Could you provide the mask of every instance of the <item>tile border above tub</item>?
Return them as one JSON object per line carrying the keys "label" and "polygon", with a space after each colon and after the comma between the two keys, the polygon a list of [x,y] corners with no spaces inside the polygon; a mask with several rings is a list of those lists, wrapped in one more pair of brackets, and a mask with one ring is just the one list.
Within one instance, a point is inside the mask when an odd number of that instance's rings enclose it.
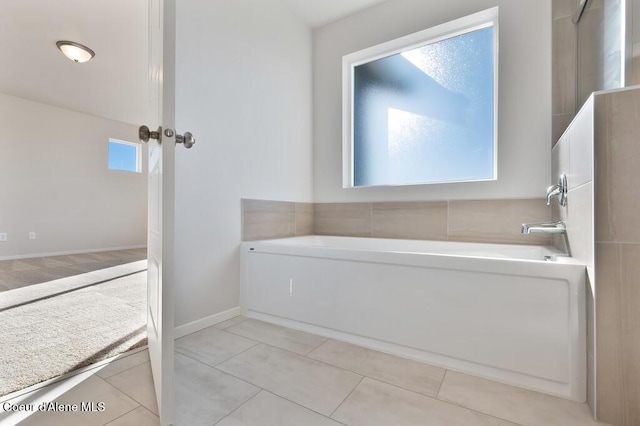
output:
{"label": "tile border above tub", "polygon": [[454,241],[513,244],[550,245],[552,240],[546,235],[521,235],[521,223],[547,221],[551,220],[551,209],[542,198],[528,199],[460,200],[389,202],[325,203],[302,203],[266,200],[242,199],[242,240],[247,241],[307,235],[324,235]]}
{"label": "tile border above tub", "polygon": [[248,241],[308,235],[313,234],[314,210],[312,203],[249,199],[241,199],[241,241]]}

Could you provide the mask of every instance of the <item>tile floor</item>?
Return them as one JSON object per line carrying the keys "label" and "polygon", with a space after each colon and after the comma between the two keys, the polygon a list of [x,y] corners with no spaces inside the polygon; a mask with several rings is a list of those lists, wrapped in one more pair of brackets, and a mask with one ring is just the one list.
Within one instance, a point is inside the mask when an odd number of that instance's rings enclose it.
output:
{"label": "tile floor", "polygon": [[[406,426],[421,425],[463,426],[486,425],[561,426],[596,425],[586,405],[494,382],[259,321],[239,317],[176,340],[176,370],[175,387],[176,425],[259,426]],[[92,370],[11,401],[36,404],[46,400],[67,403],[86,401],[104,402],[106,409],[100,412],[45,413],[19,413],[11,418],[0,408],[0,425],[13,424],[22,416],[21,425],[77,425],[142,426],[159,424],[147,352],[142,350],[99,369]]]}

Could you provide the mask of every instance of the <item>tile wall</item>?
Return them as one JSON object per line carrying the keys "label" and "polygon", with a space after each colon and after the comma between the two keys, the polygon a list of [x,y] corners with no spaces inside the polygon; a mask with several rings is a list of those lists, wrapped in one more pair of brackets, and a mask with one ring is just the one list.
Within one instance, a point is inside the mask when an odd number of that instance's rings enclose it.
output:
{"label": "tile wall", "polygon": [[577,31],[572,19],[578,5],[578,0],[552,0],[552,17],[553,21],[552,30],[552,131],[552,144],[556,143],[575,115],[576,105],[576,95]]}
{"label": "tile wall", "polygon": [[[552,204],[552,219],[565,221],[572,256],[585,263],[587,267],[589,287],[586,292],[587,350],[587,400],[591,408],[595,407],[596,388],[595,383],[595,309],[594,298],[595,292],[594,251],[593,194],[594,186],[593,182],[594,102],[590,97],[552,150],[552,180],[555,184],[561,172],[566,174],[568,187],[567,206],[561,207],[555,200]],[[561,249],[566,250],[564,239],[560,237],[554,237],[554,245]]]}
{"label": "tile wall", "polygon": [[313,204],[255,200],[243,200],[243,241],[251,240],[313,234],[365,237],[461,241],[491,243],[548,245],[551,241],[547,235],[521,235],[521,223],[551,220],[551,211],[543,199],[501,199],[497,200],[461,200],[414,202],[332,203]]}
{"label": "tile wall", "polygon": [[521,234],[521,223],[547,221],[551,219],[551,212],[544,199],[505,199],[503,200],[459,200],[419,202],[333,203],[315,204],[314,233],[318,235],[355,235],[349,232],[343,233],[345,223],[357,223],[357,236],[380,238],[401,238],[513,244],[550,244],[550,239],[546,236]]}
{"label": "tile wall", "polygon": [[597,413],[600,420],[616,426],[640,425],[640,188],[640,88],[603,94],[595,97],[595,240],[596,299]]}
{"label": "tile wall", "polygon": [[313,204],[280,201],[241,199],[242,227],[242,240],[247,241],[308,235],[313,233]]}
{"label": "tile wall", "polygon": [[640,214],[640,192],[638,184],[640,180],[640,88],[597,93],[586,103],[553,149],[553,179],[562,171],[568,174],[568,204],[566,208],[553,207],[553,218],[566,220],[570,244],[574,257],[581,259],[587,266],[591,291],[587,291],[588,377],[588,402],[599,420],[615,426],[640,425]]}

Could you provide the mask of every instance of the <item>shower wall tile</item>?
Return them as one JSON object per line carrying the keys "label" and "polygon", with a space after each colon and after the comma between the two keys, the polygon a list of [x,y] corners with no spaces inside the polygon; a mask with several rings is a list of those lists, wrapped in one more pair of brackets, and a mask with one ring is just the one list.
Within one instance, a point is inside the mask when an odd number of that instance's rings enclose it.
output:
{"label": "shower wall tile", "polygon": [[291,237],[295,235],[295,203],[291,202],[260,200],[242,199],[242,241],[248,241],[274,238]]}
{"label": "shower wall tile", "polygon": [[371,213],[372,207],[371,203],[321,203],[314,205],[314,234],[319,235],[335,235],[346,236],[371,237]]}
{"label": "shower wall tile", "polygon": [[593,181],[568,191],[567,214],[566,224],[570,247],[572,252],[572,256],[582,262],[589,267],[593,267],[594,262],[593,233]]}
{"label": "shower wall tile", "polygon": [[552,79],[553,83],[552,90],[552,115],[574,113],[576,108],[576,45],[577,39],[576,28],[572,21],[572,17],[567,16],[559,19],[554,19],[552,29],[553,33],[552,40]]}
{"label": "shower wall tile", "polygon": [[593,356],[595,353],[595,305],[594,293],[595,292],[591,291],[592,285],[591,280],[593,277],[588,275],[587,279],[588,281],[587,291],[585,292],[586,296],[586,321],[587,343],[587,353]]}
{"label": "shower wall tile", "polygon": [[438,240],[447,240],[447,201],[438,201],[436,202],[395,202],[373,203],[372,208],[372,236],[379,238],[392,238]]}
{"label": "shower wall tile", "polygon": [[464,241],[490,243],[507,243],[524,244],[547,245],[551,243],[551,238],[547,235],[534,234],[526,235],[521,234],[521,224],[527,222],[539,222],[551,220],[551,210],[543,199],[506,199],[498,200],[449,201],[448,234],[451,241]]}
{"label": "shower wall tile", "polygon": [[313,203],[295,203],[295,235],[300,236],[313,234],[314,218],[314,207]]}
{"label": "shower wall tile", "polygon": [[575,188],[593,180],[593,162],[594,128],[594,102],[593,98],[589,98],[576,116],[569,130],[570,144],[569,154],[570,158],[569,162],[570,170],[564,170],[568,175],[568,180],[569,188]]}
{"label": "shower wall tile", "polygon": [[640,228],[638,220],[640,208],[640,195],[638,191],[638,180],[640,176],[640,144],[637,139],[640,134],[640,89],[619,91],[596,96],[596,132],[595,155],[598,160],[596,168],[596,200],[595,204],[596,226],[596,242],[627,242],[640,243]]}
{"label": "shower wall tile", "polygon": [[552,140],[555,145],[559,139],[560,139],[565,131],[569,126],[575,115],[574,113],[567,113],[563,114],[552,115]]}
{"label": "shower wall tile", "polygon": [[597,412],[599,420],[616,426],[630,426],[640,424],[640,333],[640,309],[640,287],[637,280],[640,275],[640,244],[596,243],[596,254],[597,296],[596,302],[597,334],[597,372]]}
{"label": "shower wall tile", "polygon": [[[555,183],[557,180],[559,175],[563,172],[568,174],[570,170],[570,132],[566,131],[552,149],[552,166],[551,181]],[[556,202],[551,203],[552,221],[567,221],[568,214],[567,207],[562,207]],[[567,250],[564,238],[560,235],[552,235],[552,245],[563,251]]]}
{"label": "shower wall tile", "polygon": [[[555,146],[552,151],[552,182],[555,183],[561,173],[567,174],[568,191],[567,206],[563,207],[553,199],[552,204],[552,220],[561,220],[566,222],[572,255],[589,266],[593,267],[593,147],[594,140],[593,123],[593,98],[586,103]],[[566,250],[564,238],[560,236],[553,236],[553,245],[562,250]]]}
{"label": "shower wall tile", "polygon": [[578,0],[552,0],[552,18],[556,19],[568,16],[572,16],[576,10],[578,5]]}
{"label": "shower wall tile", "polygon": [[548,221],[551,214],[543,199],[505,200],[398,202],[354,203],[298,203],[277,201],[242,199],[242,241],[290,237],[300,235],[329,235],[386,238],[469,241],[488,243],[550,244],[549,236],[530,235],[524,236],[520,233],[521,224],[527,222]]}
{"label": "shower wall tile", "polygon": [[580,54],[577,61],[577,98],[578,102],[582,102],[588,98],[592,92],[603,87],[603,83],[606,77],[603,65],[605,52],[607,50],[603,44],[604,39],[601,35],[605,33],[605,9],[602,2],[594,2],[592,1],[588,12],[583,15],[580,22],[580,30],[578,34],[577,43],[580,47]]}
{"label": "shower wall tile", "polygon": [[595,364],[595,360],[593,354],[589,353],[587,355],[587,399],[586,401],[592,416],[595,420],[596,416],[595,409],[596,405],[595,372],[596,374]]}
{"label": "shower wall tile", "polygon": [[640,56],[637,56],[633,58],[632,63],[631,84],[632,85],[640,85]]}

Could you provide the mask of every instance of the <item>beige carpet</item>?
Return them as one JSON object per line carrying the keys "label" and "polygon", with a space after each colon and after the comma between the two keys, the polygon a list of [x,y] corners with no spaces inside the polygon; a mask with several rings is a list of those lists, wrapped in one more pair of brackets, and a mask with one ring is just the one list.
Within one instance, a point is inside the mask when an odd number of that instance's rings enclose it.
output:
{"label": "beige carpet", "polygon": [[146,270],[88,287],[70,291],[66,293],[0,311],[0,396],[4,395],[146,344]]}

